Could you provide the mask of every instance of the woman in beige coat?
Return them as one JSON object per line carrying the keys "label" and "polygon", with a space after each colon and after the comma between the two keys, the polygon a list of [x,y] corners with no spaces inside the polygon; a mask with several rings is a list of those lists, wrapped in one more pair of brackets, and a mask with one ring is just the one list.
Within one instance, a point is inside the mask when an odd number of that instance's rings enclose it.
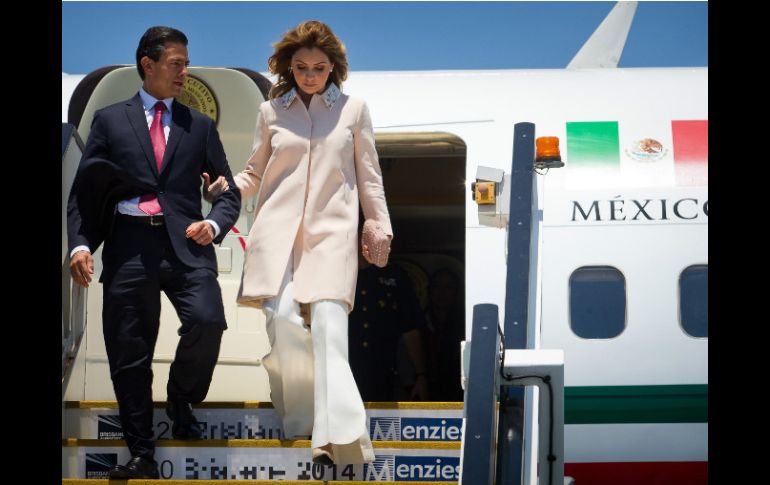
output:
{"label": "woman in beige coat", "polygon": [[[238,303],[264,309],[272,351],[262,360],[268,373],[274,406],[282,417],[285,435],[290,438],[312,435],[313,461],[320,463],[367,463],[375,459],[366,424],[364,407],[348,363],[347,315],[353,308],[358,265],[357,255],[359,196],[365,218],[378,222],[386,254],[392,234],[369,112],[364,101],[341,93],[339,88],[347,75],[347,60],[344,46],[324,23],[309,20],[284,34],[268,62],[270,71],[279,77],[270,94],[270,100],[260,104],[252,155],[235,179],[243,200],[257,195],[256,215],[248,239]],[[365,247],[362,253],[370,261],[372,256]]]}

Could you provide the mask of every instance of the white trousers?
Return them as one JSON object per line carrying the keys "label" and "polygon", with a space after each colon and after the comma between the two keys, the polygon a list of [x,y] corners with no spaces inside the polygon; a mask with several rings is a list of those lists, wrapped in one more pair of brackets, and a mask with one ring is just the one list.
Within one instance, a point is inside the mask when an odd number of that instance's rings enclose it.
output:
{"label": "white trousers", "polygon": [[364,406],[348,362],[348,323],[347,304],[338,300],[322,300],[310,304],[311,328],[306,326],[300,312],[299,303],[294,300],[292,262],[290,257],[278,296],[265,301],[264,308],[268,336],[272,350],[261,360],[268,374],[273,405],[282,419],[284,433],[288,439],[311,436],[313,449],[331,443],[335,463],[369,463],[375,459],[366,423]]}

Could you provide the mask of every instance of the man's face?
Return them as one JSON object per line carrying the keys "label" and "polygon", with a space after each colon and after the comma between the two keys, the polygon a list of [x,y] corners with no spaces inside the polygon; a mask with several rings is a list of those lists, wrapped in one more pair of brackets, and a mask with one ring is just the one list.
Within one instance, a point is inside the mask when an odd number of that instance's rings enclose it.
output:
{"label": "man's face", "polygon": [[162,99],[179,96],[181,94],[188,71],[189,60],[187,47],[180,43],[170,43],[165,43],[165,50],[158,61],[154,61],[146,56],[141,59],[145,74],[144,86],[146,91],[157,99]]}

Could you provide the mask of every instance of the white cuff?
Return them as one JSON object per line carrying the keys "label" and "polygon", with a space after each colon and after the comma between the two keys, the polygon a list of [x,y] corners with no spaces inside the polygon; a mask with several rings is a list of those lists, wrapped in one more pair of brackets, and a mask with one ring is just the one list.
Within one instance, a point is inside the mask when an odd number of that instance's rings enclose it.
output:
{"label": "white cuff", "polygon": [[217,223],[212,220],[208,219],[204,219],[205,222],[209,223],[212,227],[214,231],[214,238],[216,239],[220,233],[221,231]]}
{"label": "white cuff", "polygon": [[71,251],[70,255],[70,259],[78,252],[82,251],[86,251],[90,253],[90,248],[85,245],[81,245],[76,247]]}

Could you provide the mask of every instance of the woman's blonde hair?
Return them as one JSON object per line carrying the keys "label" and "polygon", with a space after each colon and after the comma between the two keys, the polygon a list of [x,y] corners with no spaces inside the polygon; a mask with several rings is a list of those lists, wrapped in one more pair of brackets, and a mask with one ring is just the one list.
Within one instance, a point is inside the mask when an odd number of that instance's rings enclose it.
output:
{"label": "woman's blonde hair", "polygon": [[271,45],[275,48],[273,55],[268,59],[268,67],[270,72],[278,76],[278,79],[269,92],[269,99],[277,98],[296,87],[296,82],[290,70],[292,56],[298,50],[304,47],[309,49],[318,48],[329,58],[334,67],[330,74],[327,84],[333,81],[340,89],[347,76],[348,65],[345,46],[334,34],[329,26],[322,22],[314,20],[310,20],[301,23],[295,28],[284,33],[280,41]]}

